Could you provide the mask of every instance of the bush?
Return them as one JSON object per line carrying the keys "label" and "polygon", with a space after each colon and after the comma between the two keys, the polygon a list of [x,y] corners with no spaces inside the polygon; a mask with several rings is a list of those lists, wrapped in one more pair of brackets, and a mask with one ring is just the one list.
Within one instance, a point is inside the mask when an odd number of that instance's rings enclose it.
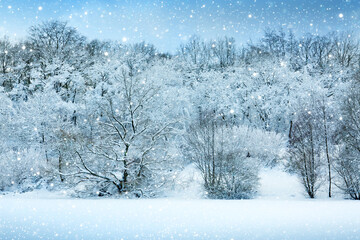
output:
{"label": "bush", "polygon": [[[275,149],[278,149],[282,142],[281,137],[276,134],[243,126],[236,126],[215,118],[216,114],[208,114],[210,115],[200,117],[199,121],[194,123],[190,126],[186,137],[187,147],[185,153],[190,160],[195,163],[202,175],[204,182],[204,186],[207,191],[209,197],[214,198],[236,199],[251,198],[256,192],[258,184],[258,171],[260,166],[263,162],[261,160],[265,152],[268,152],[268,158],[272,161],[276,161],[280,158],[279,154],[284,151],[273,151],[266,148],[271,148],[269,143],[272,141]],[[266,141],[262,142],[261,139],[272,139],[271,141]],[[263,142],[266,146],[261,146]]]}

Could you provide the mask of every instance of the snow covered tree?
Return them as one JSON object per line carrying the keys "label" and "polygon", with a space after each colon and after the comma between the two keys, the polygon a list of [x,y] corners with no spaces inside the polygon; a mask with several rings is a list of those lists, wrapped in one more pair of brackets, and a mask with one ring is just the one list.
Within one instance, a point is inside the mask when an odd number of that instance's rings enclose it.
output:
{"label": "snow covered tree", "polygon": [[[24,167],[34,162],[33,169],[38,169],[41,174],[35,178],[51,179],[69,187],[84,188],[85,195],[114,195],[130,192],[137,195],[154,196],[170,183],[169,178],[176,176],[179,165],[199,161],[204,163],[201,167],[208,191],[214,197],[240,198],[251,197],[256,190],[257,165],[273,166],[288,156],[284,150],[284,136],[289,136],[290,166],[301,178],[310,197],[314,197],[320,182],[328,177],[330,197],[334,174],[331,169],[344,169],[337,153],[346,156],[342,160],[355,158],[350,139],[346,136],[355,130],[339,130],[352,125],[344,121],[336,121],[341,103],[338,99],[355,98],[348,88],[358,67],[359,50],[357,41],[349,33],[320,36],[306,35],[297,39],[291,32],[266,30],[263,38],[257,43],[237,49],[233,38],[225,37],[214,40],[204,40],[194,35],[174,55],[158,53],[153,45],[144,42],[132,44],[122,42],[93,40],[89,42],[74,28],[61,21],[48,21],[30,28],[29,35],[24,41],[14,42],[5,37],[0,42],[1,123],[1,137],[8,139],[1,144],[3,159],[14,159],[20,152]],[[18,178],[31,175],[19,168]],[[16,171],[16,167],[0,162],[1,166]],[[183,160],[178,148],[188,150]],[[341,111],[343,117],[351,112],[344,107]],[[233,135],[238,141],[229,141]],[[338,171],[338,176],[346,176]]]}
{"label": "snow covered tree", "polygon": [[314,198],[320,186],[320,178],[321,156],[320,158],[321,147],[319,142],[321,137],[321,133],[318,126],[320,119],[316,113],[310,109],[305,109],[296,113],[296,119],[294,120],[290,137],[290,153],[291,157],[289,162],[291,170],[295,172],[299,176],[306,191],[310,198]]}
{"label": "snow covered tree", "polygon": [[216,60],[216,62],[221,69],[224,68],[234,65],[236,60],[236,52],[235,39],[230,37],[223,37],[225,38],[220,38],[215,41],[211,42],[211,46],[214,57]]}
{"label": "snow covered tree", "polygon": [[106,82],[98,82],[94,90],[88,92],[87,98],[90,106],[88,110],[83,129],[87,131],[84,139],[76,142],[79,148],[76,152],[77,163],[75,167],[77,171],[76,176],[77,181],[86,182],[86,188],[89,194],[96,194],[100,195],[133,193],[139,196],[152,196],[165,182],[166,176],[172,174],[169,168],[172,156],[168,156],[166,148],[167,144],[167,137],[170,133],[172,122],[164,122],[165,118],[160,105],[154,105],[161,92],[161,87],[142,74],[134,76],[133,71],[125,65],[115,67]]}
{"label": "snow covered tree", "polygon": [[196,36],[192,36],[186,44],[180,46],[180,51],[179,51],[184,61],[202,70],[208,68],[210,61],[211,55],[211,51],[210,44],[209,44],[202,40],[201,39],[200,37],[195,35]]}
{"label": "snow covered tree", "polygon": [[340,149],[339,153],[335,160],[335,169],[341,179],[341,184],[339,184],[340,189],[341,189],[353,199],[360,200],[360,93],[357,80],[353,85],[348,95],[344,99],[341,115],[336,136]]}
{"label": "snow covered tree", "polygon": [[[66,22],[56,21],[48,21],[41,24],[37,25],[31,27],[29,33],[29,43],[34,54],[41,65],[44,66],[48,63],[52,63],[56,59],[62,63],[66,62],[71,63],[75,66],[78,67],[81,62],[85,60],[85,37],[79,34],[75,28],[68,26]],[[44,77],[46,80],[46,73]],[[61,65],[57,66],[61,68]]]}
{"label": "snow covered tree", "polygon": [[31,49],[31,53],[34,58],[34,64],[32,72],[34,76],[33,84],[36,89],[42,89],[46,86],[54,88],[63,97],[64,101],[74,101],[78,90],[76,84],[77,82],[85,80],[78,80],[84,70],[91,62],[87,57],[86,44],[86,40],[75,28],[68,26],[66,22],[54,21],[50,21],[31,27],[28,42],[28,48]]}

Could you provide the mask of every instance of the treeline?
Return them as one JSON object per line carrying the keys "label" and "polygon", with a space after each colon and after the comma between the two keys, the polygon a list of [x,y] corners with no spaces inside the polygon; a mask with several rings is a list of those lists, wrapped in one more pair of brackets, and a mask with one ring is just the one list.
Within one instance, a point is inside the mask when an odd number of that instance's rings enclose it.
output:
{"label": "treeline", "polygon": [[162,196],[173,188],[183,167],[192,163],[200,170],[204,181],[204,190],[210,198],[251,198],[257,192],[259,167],[283,164],[300,178],[309,197],[313,198],[321,185],[327,184],[330,198],[335,185],[351,198],[360,200],[360,102],[359,73],[360,55],[359,42],[349,33],[334,33],[324,36],[305,35],[299,38],[283,31],[266,30],[264,36],[258,43],[239,48],[233,38],[226,37],[206,42],[195,35],[173,55],[158,52],[153,45],[145,43],[127,44],[111,41],[88,40],[65,22],[51,21],[30,28],[28,37],[16,44],[5,37],[0,40],[0,161],[0,191],[26,191],[41,187],[68,191],[77,196],[124,196],[151,197]]}

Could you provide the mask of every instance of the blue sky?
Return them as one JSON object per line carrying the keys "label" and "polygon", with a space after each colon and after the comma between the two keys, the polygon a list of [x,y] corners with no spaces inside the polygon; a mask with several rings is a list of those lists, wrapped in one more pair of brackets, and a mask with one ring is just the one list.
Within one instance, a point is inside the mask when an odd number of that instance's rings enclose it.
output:
{"label": "blue sky", "polygon": [[96,38],[101,39],[123,40],[129,42],[147,41],[154,44],[162,51],[175,51],[179,44],[187,40],[191,35],[196,34],[206,39],[215,38],[223,36],[231,36],[235,38],[238,44],[244,44],[251,39],[256,41],[267,27],[278,29],[291,29],[298,35],[308,32],[315,34],[322,34],[333,31],[351,31],[358,35],[360,28],[360,0],[275,0],[271,1],[259,0],[195,0],[191,1],[167,0],[162,1],[108,0],[99,1],[91,0],[86,1],[72,0],[0,0],[0,36],[7,35],[13,38],[20,39],[25,36],[30,26],[51,19],[68,21],[71,26],[76,27],[79,31],[90,39]]}

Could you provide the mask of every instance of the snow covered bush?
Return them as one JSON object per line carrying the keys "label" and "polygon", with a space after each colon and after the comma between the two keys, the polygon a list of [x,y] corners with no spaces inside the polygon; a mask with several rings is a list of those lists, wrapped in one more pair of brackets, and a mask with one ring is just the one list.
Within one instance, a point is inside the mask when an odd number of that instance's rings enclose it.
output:
{"label": "snow covered bush", "polygon": [[346,195],[351,198],[356,200],[360,200],[360,165],[359,154],[350,147],[344,147],[339,158],[336,159],[335,164],[335,170],[340,177],[340,184],[337,186],[342,190],[343,190]]}
{"label": "snow covered bush", "polygon": [[[252,129],[246,126],[238,126],[229,123],[220,118],[213,112],[209,112],[200,116],[198,121],[193,123],[189,128],[186,138],[187,146],[184,151],[185,156],[195,163],[202,175],[204,182],[204,186],[210,198],[240,199],[245,198],[251,198],[256,192],[258,184],[258,171],[264,159],[269,158],[271,162],[281,158],[280,154],[284,151],[284,141],[276,134],[262,130]],[[275,152],[270,149],[273,145]]]}
{"label": "snow covered bush", "polygon": [[29,191],[41,187],[42,181],[46,176],[50,176],[49,171],[44,160],[42,153],[36,149],[32,148],[27,150],[2,152],[0,156],[1,161],[0,164],[0,190],[3,191],[22,191],[20,192]]}

